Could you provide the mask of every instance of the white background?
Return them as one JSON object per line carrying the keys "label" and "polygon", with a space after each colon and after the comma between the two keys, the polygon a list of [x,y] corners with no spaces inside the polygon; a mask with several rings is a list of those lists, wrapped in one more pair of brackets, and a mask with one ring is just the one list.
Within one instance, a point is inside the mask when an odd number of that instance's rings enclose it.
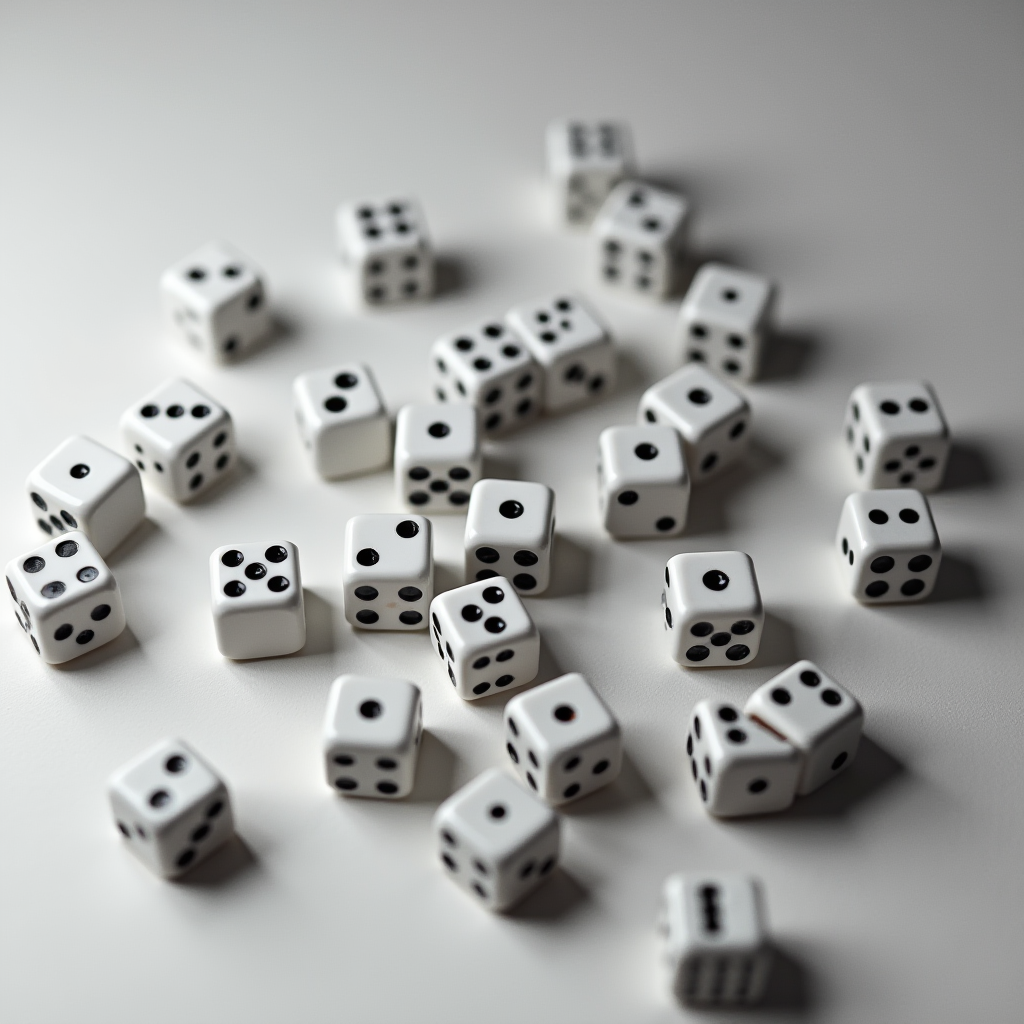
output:
{"label": "white background", "polygon": [[[0,535],[5,560],[39,543],[22,485],[29,469],[71,432],[116,446],[118,414],[165,377],[183,373],[224,402],[235,416],[244,466],[224,488],[186,509],[150,495],[147,524],[110,559],[127,602],[129,629],[118,641],[59,670],[41,664],[9,614],[0,627],[0,1017],[9,1022],[670,1021],[685,1015],[664,995],[652,926],[661,879],[677,868],[734,867],[762,876],[782,963],[763,1019],[933,1022],[1016,1018],[1021,998],[1022,548],[1022,129],[1024,13],[1017,3],[740,4],[3,4],[0,8],[0,336],[3,357]],[[491,472],[555,486],[559,533],[552,593],[528,602],[544,636],[543,678],[581,669],[623,722],[629,762],[620,782],[566,814],[564,870],[509,918],[486,915],[440,873],[429,840],[429,818],[444,795],[502,757],[500,699],[461,704],[443,678],[423,635],[354,634],[340,613],[341,536],[351,513],[396,509],[389,474],[326,485],[308,469],[293,426],[289,388],[297,372],[356,358],[372,363],[391,407],[426,396],[427,349],[435,336],[526,299],[575,286],[593,298],[622,343],[621,389],[601,406],[539,424],[493,448]],[[675,366],[674,309],[611,296],[590,279],[586,240],[553,230],[543,216],[542,133],[549,118],[569,113],[624,116],[633,123],[643,172],[681,187],[696,206],[695,254],[720,256],[780,281],[782,330],[767,380],[750,387],[756,441],[748,465],[694,494],[690,527],[680,540],[612,543],[597,525],[594,467],[599,428],[632,420],[639,392]],[[947,487],[931,501],[946,554],[935,598],[917,606],[863,609],[841,592],[830,542],[852,481],[839,439],[844,400],[859,381],[923,375],[936,385],[956,440]],[[684,771],[685,717],[708,694],[744,700],[754,687],[803,655],[821,663],[865,703],[868,740],[843,778],[772,819],[719,822],[707,818]],[[180,885],[158,882],[120,846],[103,791],[111,770],[166,733],[185,736],[230,780],[243,841]],[[329,682],[340,670],[408,676],[424,688],[428,736],[414,798],[399,804],[339,800],[321,780],[317,741]],[[281,327],[276,341],[239,367],[212,369],[163,336],[155,288],[160,270],[210,238],[229,239],[267,268]],[[685,671],[669,660],[658,607],[662,563],[677,550],[741,548],[754,557],[769,617],[760,655],[749,669]],[[446,266],[446,291],[427,306],[356,316],[341,304],[331,213],[341,198],[409,192],[421,198]],[[250,663],[225,663],[213,645],[205,565],[217,544],[287,537],[300,545],[310,640],[298,656]],[[458,584],[462,517],[435,520],[441,585]]]}

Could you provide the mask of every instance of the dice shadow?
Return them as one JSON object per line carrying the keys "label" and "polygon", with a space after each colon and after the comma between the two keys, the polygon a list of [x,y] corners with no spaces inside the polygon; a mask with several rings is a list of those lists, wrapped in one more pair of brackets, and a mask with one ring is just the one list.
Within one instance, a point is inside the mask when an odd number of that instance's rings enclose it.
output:
{"label": "dice shadow", "polygon": [[572,803],[559,808],[559,812],[568,818],[585,817],[619,812],[633,805],[654,799],[654,792],[628,753],[624,753],[620,774],[612,783]]}
{"label": "dice shadow", "polygon": [[939,603],[957,601],[983,601],[986,596],[986,587],[975,563],[955,553],[943,551],[935,586],[925,603]]}
{"label": "dice shadow", "polygon": [[269,351],[295,342],[301,334],[301,321],[290,309],[275,306],[272,311],[269,327],[265,334],[228,364],[232,366],[259,360]]}
{"label": "dice shadow", "polygon": [[107,565],[113,568],[133,556],[139,548],[143,547],[162,531],[158,523],[146,516],[139,525],[110,553],[105,558]]}
{"label": "dice shadow", "polygon": [[788,329],[771,331],[764,339],[760,369],[754,383],[768,383],[785,380],[791,380],[801,376],[805,376],[821,348],[820,335],[814,331],[796,328]]}
{"label": "dice shadow", "polygon": [[464,585],[464,568],[436,561],[434,568],[434,596],[438,595],[460,587]]}
{"label": "dice shadow", "polygon": [[417,803],[438,804],[451,795],[454,790],[454,779],[458,759],[454,750],[446,744],[432,731],[423,729],[413,789],[406,798],[406,803]]}
{"label": "dice shadow", "polygon": [[553,547],[551,565],[551,575],[548,588],[538,599],[565,597],[587,593],[590,587],[593,558],[591,549],[573,537],[556,531]]}
{"label": "dice shadow", "polygon": [[507,918],[524,921],[551,921],[564,917],[580,908],[590,898],[587,890],[570,874],[560,865],[544,883],[530,894],[521,902],[504,913]]}
{"label": "dice shadow", "polygon": [[189,888],[219,888],[238,881],[245,875],[258,869],[259,863],[254,853],[241,837],[236,832],[230,840],[208,858],[186,874],[175,880],[175,884]]}
{"label": "dice shadow", "polygon": [[969,438],[965,438],[952,441],[946,469],[941,486],[941,491],[955,491],[993,488],[999,481],[999,475],[989,453],[979,441]]}
{"label": "dice shadow", "polygon": [[469,262],[448,251],[435,252],[435,265],[434,298],[446,298],[467,291],[473,282]]}
{"label": "dice shadow", "polygon": [[115,658],[122,657],[133,651],[141,650],[141,645],[129,626],[126,626],[120,635],[109,642],[97,648],[70,661],[48,667],[53,669],[70,672],[82,671],[86,672],[99,668]]}
{"label": "dice shadow", "polygon": [[331,603],[314,591],[304,587],[303,592],[306,628],[306,641],[303,647],[291,656],[315,655],[329,653],[334,650],[336,642],[334,616],[334,607]]}
{"label": "dice shadow", "polygon": [[767,944],[772,957],[764,992],[756,1003],[749,1004],[714,1006],[702,1005],[688,1006],[676,992],[676,1004],[692,1013],[716,1015],[726,1012],[745,1017],[768,1013],[782,1012],[802,1017],[813,1009],[815,1003],[810,974],[796,955],[775,940]]}
{"label": "dice shadow", "polygon": [[788,666],[798,660],[796,636],[796,632],[791,624],[774,614],[766,611],[761,641],[757,655],[746,667],[763,667]]}

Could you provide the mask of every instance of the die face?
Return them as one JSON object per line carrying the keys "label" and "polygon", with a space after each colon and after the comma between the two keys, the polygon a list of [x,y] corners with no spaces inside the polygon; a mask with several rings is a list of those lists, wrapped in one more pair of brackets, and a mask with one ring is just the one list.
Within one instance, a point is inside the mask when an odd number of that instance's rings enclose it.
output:
{"label": "die face", "polygon": [[844,431],[847,444],[851,451],[858,479],[863,486],[876,489],[914,486],[918,491],[931,492],[940,486],[948,459],[950,444],[948,427],[933,389],[925,381],[897,381],[862,384],[854,390],[847,407]]}
{"label": "die face", "polygon": [[535,418],[542,407],[542,373],[524,345],[501,320],[490,320],[438,339],[432,349],[432,377],[436,398],[441,402],[469,402],[479,409],[482,428],[487,434],[500,434],[526,424]]}
{"label": "die face", "polygon": [[491,769],[479,776],[443,803],[435,814],[434,828],[441,860],[448,876],[490,910],[507,910],[540,884],[556,867],[559,855],[559,827],[557,815],[500,770]]}
{"label": "die face", "polygon": [[837,533],[836,544],[848,587],[860,602],[870,604],[916,601],[926,598],[934,588],[941,561],[941,547],[927,500],[921,493],[910,488],[859,492],[849,495],[843,508]]}
{"label": "die face", "polygon": [[428,612],[433,595],[432,525],[425,517],[413,515],[366,514],[352,517],[346,526],[343,576],[346,618],[354,626],[365,629],[416,630],[426,628]]}
{"label": "die face", "polygon": [[270,543],[251,543],[221,546],[211,555],[210,566],[212,611],[218,648],[226,658],[240,659],[276,656],[294,653],[305,645],[304,603],[297,547],[289,541],[275,541]]}
{"label": "die face", "polygon": [[422,733],[422,708],[420,690],[413,683],[400,679],[344,675],[334,681],[328,702],[324,733],[324,753],[328,785],[344,795],[396,799],[406,796],[412,790]]}
{"label": "die face", "polygon": [[439,657],[456,692],[464,699],[471,700],[493,693],[525,685],[536,677],[539,667],[540,644],[537,629],[517,593],[507,579],[496,577],[480,582],[472,583],[437,596],[430,606],[431,635]]}
{"label": "die face", "polygon": [[509,579],[519,594],[539,594],[546,590],[550,581],[550,563],[554,532],[554,493],[548,486],[534,482],[488,479],[479,481],[473,488],[468,509],[465,536],[466,578],[478,581],[501,575]]}
{"label": "die face", "polygon": [[554,188],[559,219],[570,227],[587,227],[615,184],[633,171],[633,143],[628,125],[611,121],[589,121],[574,119],[554,122],[548,126],[546,138],[548,169]]}
{"label": "die face", "polygon": [[206,492],[224,477],[233,464],[235,456],[234,430],[228,411],[187,381],[176,379],[165,382],[122,414],[120,426],[125,451],[133,459],[144,480],[175,501],[186,502]]}
{"label": "die face", "polygon": [[65,441],[31,472],[26,484],[33,515],[42,531],[49,537],[77,528],[86,535],[101,554],[106,556],[144,519],[145,505],[140,477],[136,468],[120,455],[84,436],[74,436]]}
{"label": "die face", "polygon": [[637,422],[666,424],[678,431],[682,437],[691,479],[696,483],[709,478],[735,462],[745,454],[749,437],[750,407],[741,395],[701,366],[691,364],[675,372],[649,388],[640,399]]}
{"label": "die face", "polygon": [[618,723],[582,675],[573,673],[563,676],[512,699],[505,707],[506,749],[517,774],[549,804],[561,804],[586,795],[613,781],[621,769],[621,738]]}
{"label": "die face", "polygon": [[671,427],[654,425],[609,427],[600,434],[598,472],[600,509],[605,530],[619,538],[669,536],[679,534],[685,526],[690,496],[690,485],[680,437]]}
{"label": "die face", "polygon": [[691,714],[686,746],[693,778],[708,813],[721,817],[743,816],[784,810],[794,799],[800,768],[800,757],[796,749],[750,719],[731,704],[714,701],[700,701]]}
{"label": "die face", "polygon": [[805,660],[797,663],[767,682],[750,696],[744,710],[747,715],[773,731],[799,750],[804,760],[796,792],[801,795],[811,792],[853,763],[862,730],[863,712],[857,699],[810,661]]}
{"label": "die face", "polygon": [[696,552],[677,555],[670,559],[665,569],[662,602],[666,629],[669,633],[674,660],[688,667],[724,667],[744,665],[752,661],[758,652],[764,621],[764,612],[753,564],[748,554],[735,552]]}
{"label": "die face", "polygon": [[126,624],[122,600],[115,578],[95,548],[81,531],[73,531],[9,562],[6,569],[6,579],[16,618],[38,654],[49,664],[61,664],[99,647],[120,635]]}
{"label": "die face", "polygon": [[192,748],[179,739],[165,739],[123,766],[109,780],[108,791],[116,825],[134,853],[153,870],[166,877],[176,877],[205,859],[232,836],[234,828],[230,798],[223,782]]}
{"label": "die face", "polygon": [[461,512],[468,503],[470,491],[482,472],[477,409],[466,403],[407,405],[400,410],[397,417],[394,461],[397,489],[400,498],[407,507],[429,513]]}
{"label": "die face", "polygon": [[524,304],[509,311],[505,320],[542,368],[544,376],[544,407],[549,412],[558,412],[589,401],[596,400],[613,391],[616,371],[614,346],[608,333],[592,310],[577,296],[564,295]]}

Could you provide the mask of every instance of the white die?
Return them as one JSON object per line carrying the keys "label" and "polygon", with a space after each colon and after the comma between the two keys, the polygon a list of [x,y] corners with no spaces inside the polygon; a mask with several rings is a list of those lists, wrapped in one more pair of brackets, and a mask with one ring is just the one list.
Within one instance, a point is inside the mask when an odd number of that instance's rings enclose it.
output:
{"label": "white die", "polygon": [[420,690],[414,683],[399,679],[345,674],[334,680],[328,699],[323,742],[327,784],[346,796],[399,799],[408,795],[413,787],[422,733],[422,707]]}
{"label": "white die", "polygon": [[539,671],[540,638],[536,627],[512,585],[502,576],[480,582],[474,582],[436,596],[430,607],[433,639],[438,654],[457,693],[465,700],[473,700],[488,694],[522,686],[534,679]]}
{"label": "white die", "polygon": [[761,276],[716,263],[707,263],[702,266],[694,277],[681,306],[678,331],[682,342],[684,360],[703,363],[716,373],[748,382],[757,376],[764,342],[769,332],[777,292],[771,282]]}
{"label": "white die", "polygon": [[749,698],[744,709],[746,714],[775,732],[799,751],[803,761],[797,788],[797,795],[805,795],[818,788],[852,763],[860,740],[864,713],[857,699],[810,661],[804,660],[795,664],[761,686]]}
{"label": "white die", "polygon": [[156,874],[169,878],[177,877],[206,859],[234,835],[232,808],[227,788],[211,767],[189,746],[179,739],[168,737],[119,768],[109,779],[108,792],[115,823],[134,854]]}
{"label": "white die", "polygon": [[671,558],[665,568],[662,598],[665,626],[669,633],[673,658],[680,664],[689,667],[724,667],[744,665],[756,658],[764,625],[764,612],[754,567],[749,555],[739,551],[682,553]]}
{"label": "white die", "polygon": [[440,858],[450,878],[464,889],[474,894],[484,906],[493,911],[509,909],[537,887],[554,869],[559,860],[560,830],[557,814],[499,769],[489,769],[442,803],[435,814],[433,824]]}
{"label": "white die", "polygon": [[642,295],[664,298],[675,289],[678,262],[685,236],[689,209],[687,201],[679,195],[636,182],[622,182],[611,191],[597,216],[592,229],[595,262],[599,278],[605,283]]}
{"label": "white die", "polygon": [[346,524],[343,572],[345,618],[355,627],[378,630],[420,630],[427,626],[427,615],[433,595],[434,566],[432,548],[432,527],[429,520],[421,516],[371,513],[352,517]]}
{"label": "white die", "polygon": [[618,426],[605,429],[599,437],[599,460],[598,464],[599,506],[604,528],[615,538],[628,538],[670,536],[678,535],[685,527],[690,496],[690,484],[680,434],[669,426],[642,424],[634,426]]}
{"label": "white die", "polygon": [[175,501],[184,502],[203,494],[226,475],[235,458],[235,442],[232,422],[228,411],[189,382],[172,378],[125,411],[119,422],[125,451],[135,460],[144,480]]}
{"label": "white die", "polygon": [[267,545],[254,543],[223,546],[214,551],[210,559],[211,599],[217,645],[222,655],[232,659],[260,658],[290,654],[302,648],[306,637],[303,594],[297,547],[290,542],[282,541]]}
{"label": "white die", "polygon": [[677,371],[648,388],[641,397],[638,412],[638,422],[666,424],[677,430],[682,437],[691,478],[695,484],[709,478],[739,460],[747,450],[751,410],[743,396],[701,366],[691,364]]}
{"label": "white die", "polygon": [[933,389],[925,381],[895,381],[863,384],[854,389],[847,406],[844,433],[852,454],[858,479],[863,487],[878,489],[911,486],[924,493],[936,490],[941,484],[950,450],[949,430]]}
{"label": "white die", "polygon": [[912,488],[856,492],[847,497],[841,515],[836,539],[847,587],[859,601],[869,604],[913,601],[925,598],[932,592],[937,578],[942,552],[927,498]]}
{"label": "white die", "polygon": [[549,804],[559,805],[587,795],[611,782],[619,775],[622,761],[622,745],[619,725],[613,715],[580,673],[570,673],[514,697],[506,704],[504,715],[507,751],[519,776]]}
{"label": "white die", "polygon": [[791,805],[794,798],[801,767],[801,757],[797,750],[730,704],[704,699],[696,704],[691,714],[686,744],[692,776],[707,811],[717,817],[732,817],[781,811]]}
{"label": "white die", "polygon": [[628,124],[609,121],[586,121],[573,119],[553,122],[548,127],[546,135],[547,164],[558,221],[573,227],[587,227],[613,187],[634,171],[633,143]]}
{"label": "white die", "polygon": [[468,402],[478,408],[484,431],[491,434],[503,433],[524,425],[534,419],[542,408],[542,372],[522,343],[501,320],[491,320],[438,339],[432,347],[432,378],[437,401]]}
{"label": "white die", "polygon": [[33,513],[41,530],[49,536],[77,528],[88,537],[102,556],[108,554],[140,524],[145,516],[145,505],[139,470],[120,455],[87,437],[79,435],[67,439],[32,471],[26,482]]}
{"label": "white die", "polygon": [[353,291],[368,305],[380,305],[426,298],[432,294],[434,287],[434,258],[424,215],[417,202],[409,197],[386,200],[368,200],[344,203],[338,208],[336,220],[338,244],[342,261],[350,275]]}
{"label": "white die", "polygon": [[16,618],[37,652],[48,664],[61,664],[95,649],[119,636],[126,624],[122,600],[116,580],[94,547],[82,532],[73,531],[7,563],[6,579]]}
{"label": "white die", "polygon": [[479,580],[501,575],[509,579],[518,592],[532,595],[544,592],[549,584],[555,523],[553,490],[545,485],[533,482],[486,479],[478,482],[471,491],[464,538],[466,580]]}
{"label": "white die", "polygon": [[767,939],[760,887],[753,878],[733,873],[712,872],[671,875],[664,884],[659,919],[664,959],[670,971],[672,992],[685,1005],[700,1006],[756,1003],[763,994],[771,968],[772,952]]}
{"label": "white die", "polygon": [[296,417],[300,435],[318,474],[327,479],[351,476],[380,468],[389,464],[392,453],[390,420],[375,380],[368,366],[361,364],[349,364],[304,373],[294,380],[293,389]]}
{"label": "white die", "polygon": [[596,315],[578,296],[558,296],[521,305],[509,311],[506,318],[508,324],[523,342],[542,369],[544,377],[544,407],[547,412],[556,413],[609,394],[614,388],[616,373],[616,356],[611,337]]}
{"label": "white die", "polygon": [[265,284],[259,269],[246,257],[226,243],[211,242],[166,270],[160,282],[165,310],[173,330],[216,363],[227,363],[245,353],[268,332],[271,322]]}
{"label": "white die", "polygon": [[399,498],[407,507],[429,513],[461,512],[469,501],[471,489],[480,476],[482,463],[477,410],[467,403],[450,404],[415,404],[404,406],[397,415],[394,460],[395,479]]}

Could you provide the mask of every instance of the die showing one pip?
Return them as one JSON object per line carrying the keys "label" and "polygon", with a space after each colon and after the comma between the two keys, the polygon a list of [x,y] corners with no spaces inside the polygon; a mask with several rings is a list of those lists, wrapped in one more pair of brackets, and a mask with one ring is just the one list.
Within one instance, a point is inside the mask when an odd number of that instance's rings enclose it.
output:
{"label": "die showing one pip", "polygon": [[90,438],[78,435],[67,439],[32,471],[26,483],[33,514],[41,530],[49,536],[76,529],[85,534],[101,555],[107,555],[141,523],[145,515],[145,504],[139,472],[131,462]]}
{"label": "die showing one pip", "polygon": [[61,664],[95,649],[119,636],[126,624],[122,600],[115,578],[87,537],[79,531],[73,531],[9,562],[6,568],[6,579],[16,618],[37,652],[48,664]]}
{"label": "die showing one pip", "polygon": [[686,744],[692,776],[707,811],[718,817],[742,816],[780,811],[792,804],[801,768],[801,756],[793,746],[746,716],[731,704],[704,699],[696,704],[691,714]]}
{"label": "die showing one pip", "polygon": [[304,646],[306,635],[303,594],[297,547],[289,541],[282,541],[270,544],[254,543],[223,546],[214,551],[210,559],[211,597],[217,645],[222,655],[233,660],[278,656],[293,653]]}
{"label": "die showing one pip", "polygon": [[892,488],[912,486],[922,492],[931,492],[941,485],[950,449],[949,430],[933,389],[925,381],[893,381],[863,384],[854,389],[847,406],[844,434],[853,457],[858,480],[866,488]]}
{"label": "die showing one pip", "polygon": [[307,372],[297,377],[292,387],[299,433],[318,473],[326,479],[345,477],[367,472],[386,466],[392,456],[391,425],[384,403],[369,367],[363,364],[351,364]]}
{"label": "die showing one pip", "polygon": [[450,878],[466,891],[474,893],[483,905],[494,912],[509,909],[537,887],[558,864],[560,844],[559,820],[554,812],[505,773],[497,769],[489,769],[446,800],[435,813],[433,824],[440,859]]}
{"label": "die showing one pip", "polygon": [[227,363],[247,352],[268,332],[271,321],[264,282],[260,270],[246,257],[226,243],[211,242],[169,268],[161,277],[161,290],[166,313],[174,331],[216,363]]}
{"label": "die showing one pip", "polygon": [[448,591],[435,597],[430,608],[433,640],[438,654],[457,693],[465,700],[472,700],[487,694],[525,685],[536,677],[539,666],[540,642],[537,629],[513,586],[504,578],[496,577]]}
{"label": "die showing one pip", "polygon": [[934,589],[942,554],[940,543],[927,499],[913,488],[855,492],[847,497],[841,514],[836,541],[847,586],[856,599],[867,604],[915,601],[927,597]]}
{"label": "die showing one pip", "polygon": [[559,805],[587,795],[613,781],[620,772],[622,760],[621,733],[616,719],[580,673],[570,673],[516,696],[506,704],[504,715],[507,752],[519,776],[549,804]]}
{"label": "die showing one pip", "polygon": [[352,517],[346,525],[343,570],[344,602],[346,619],[357,628],[380,630],[418,630],[427,627],[427,614],[433,595],[434,566],[432,548],[432,528],[429,520],[421,516],[371,513]]}
{"label": "die showing one pip", "polygon": [[446,404],[414,404],[403,407],[398,413],[396,425],[394,463],[396,485],[399,497],[407,507],[429,513],[460,512],[468,502],[472,486],[480,477],[482,464],[477,411],[474,406],[464,403]]}
{"label": "die showing one pip", "polygon": [[525,594],[539,594],[546,590],[550,581],[550,567],[554,536],[554,492],[545,485],[533,482],[486,479],[477,482],[471,492],[464,539],[466,579],[478,581],[501,575],[509,578],[518,592]]}
{"label": "die showing one pip", "polygon": [[737,461],[745,454],[749,438],[750,406],[740,394],[703,367],[692,364],[677,371],[650,387],[641,397],[638,412],[638,422],[666,424],[678,431],[682,438],[692,482],[698,483],[714,475]]}
{"label": "die showing one pip", "polygon": [[775,286],[761,276],[716,263],[707,263],[702,266],[694,277],[681,306],[678,331],[682,342],[684,360],[702,363],[724,377],[750,381],[758,375],[764,342],[769,332],[776,295]]}
{"label": "die showing one pip", "polygon": [[681,533],[685,526],[690,496],[690,484],[680,434],[669,426],[641,424],[633,426],[617,426],[604,429],[599,438],[599,460],[598,464],[599,506],[604,527],[615,538],[630,538],[672,536]]}
{"label": "die showing one pip", "polygon": [[211,767],[189,746],[179,739],[169,738],[161,741],[121,767],[109,780],[108,792],[115,823],[133,853],[154,872],[166,878],[176,878],[206,859],[234,835],[232,808],[227,787]]}
{"label": "die showing one pip", "polygon": [[327,783],[335,790],[347,796],[399,799],[407,796],[413,787],[422,733],[422,707],[420,690],[414,683],[399,679],[345,674],[334,680],[328,700],[323,741]]}
{"label": "die showing one pip", "polygon": [[721,552],[693,552],[676,555],[668,561],[664,574],[665,585],[662,594],[665,628],[669,632],[673,658],[680,664],[689,667],[723,667],[743,665],[752,661],[758,651],[764,623],[764,612],[754,567],[749,555],[736,551]]}
{"label": "die showing one pip", "polygon": [[770,729],[797,749],[803,759],[796,794],[804,795],[818,788],[850,765],[856,753],[862,730],[863,712],[857,699],[809,660],[798,662],[758,688],[747,701],[744,710],[747,715]]}

